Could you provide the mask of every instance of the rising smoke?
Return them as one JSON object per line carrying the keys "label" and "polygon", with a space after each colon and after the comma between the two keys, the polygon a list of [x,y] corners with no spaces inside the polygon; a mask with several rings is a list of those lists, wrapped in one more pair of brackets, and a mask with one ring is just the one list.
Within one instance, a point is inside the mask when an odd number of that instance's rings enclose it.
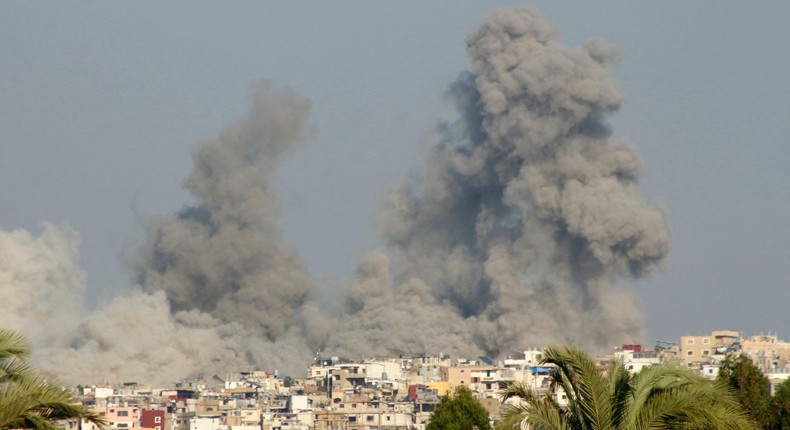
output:
{"label": "rising smoke", "polygon": [[[594,350],[642,340],[642,318],[636,294],[616,283],[658,271],[672,241],[665,213],[644,203],[636,186],[643,167],[630,143],[613,138],[605,118],[619,108],[624,98],[610,71],[617,51],[598,39],[574,49],[556,42],[557,30],[532,8],[497,11],[466,39],[473,68],[453,82],[449,94],[460,114],[457,122],[440,126],[441,140],[431,149],[416,178],[397,186],[380,218],[385,249],[361,257],[339,314],[319,310],[319,288],[297,255],[282,240],[278,223],[282,208],[272,187],[272,176],[282,155],[303,145],[310,102],[291,92],[263,83],[254,89],[249,114],[194,150],[194,169],[185,184],[198,203],[151,223],[148,242],[136,264],[135,286],[129,293],[82,319],[86,277],[76,262],[77,234],[48,224],[39,237],[17,231],[0,235],[0,255],[14,255],[0,262],[0,288],[14,299],[3,325],[24,329],[42,349],[39,363],[70,381],[131,378],[161,383],[198,372],[252,368],[276,368],[299,375],[317,348],[338,355],[358,356],[385,353],[388,349],[494,355],[547,343],[570,342]],[[65,304],[54,313],[44,312],[53,299]]]}
{"label": "rising smoke", "polygon": [[251,109],[246,118],[225,128],[217,140],[205,142],[193,154],[195,166],[185,185],[200,203],[156,223],[151,234],[151,243],[139,265],[139,283],[149,291],[165,291],[174,311],[196,309],[226,321],[239,323],[253,330],[256,335],[270,341],[277,341],[291,328],[299,325],[303,307],[310,300],[311,288],[306,268],[293,251],[283,243],[278,224],[281,206],[270,183],[280,157],[303,143],[305,136],[304,124],[311,103],[287,90],[272,90],[268,84],[262,84],[254,92]]}

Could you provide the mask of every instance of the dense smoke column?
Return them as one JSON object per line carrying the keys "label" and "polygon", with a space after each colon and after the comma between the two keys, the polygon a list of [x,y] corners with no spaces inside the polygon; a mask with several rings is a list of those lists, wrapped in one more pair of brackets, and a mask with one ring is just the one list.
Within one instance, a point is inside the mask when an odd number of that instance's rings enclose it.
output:
{"label": "dense smoke column", "polygon": [[156,223],[150,235],[151,239],[138,268],[138,281],[148,291],[165,291],[174,312],[193,309],[208,313],[223,321],[237,322],[272,342],[283,336],[290,326],[299,323],[301,310],[309,298],[311,288],[305,267],[293,251],[283,243],[278,222],[281,208],[272,186],[272,176],[282,155],[303,144],[305,137],[305,122],[311,102],[285,89],[272,89],[268,83],[261,83],[254,91],[251,110],[245,118],[226,127],[217,139],[205,142],[193,152],[195,166],[185,184],[197,200],[197,205],[188,207]]}
{"label": "dense smoke column", "polygon": [[406,184],[394,194],[384,219],[385,236],[393,255],[391,271],[395,285],[417,277],[430,286],[434,300],[451,308],[471,325],[477,345],[490,354],[550,342],[573,342],[593,349],[641,339],[642,319],[636,296],[613,285],[621,277],[648,274],[659,268],[670,247],[671,236],[664,212],[643,203],[636,184],[643,167],[630,144],[613,139],[605,117],[619,108],[624,98],[609,69],[617,53],[603,41],[594,40],[579,48],[569,48],[554,40],[558,32],[531,7],[496,11],[467,40],[473,71],[463,74],[450,90],[462,116],[458,123],[445,126],[445,139],[433,149],[419,179]]}

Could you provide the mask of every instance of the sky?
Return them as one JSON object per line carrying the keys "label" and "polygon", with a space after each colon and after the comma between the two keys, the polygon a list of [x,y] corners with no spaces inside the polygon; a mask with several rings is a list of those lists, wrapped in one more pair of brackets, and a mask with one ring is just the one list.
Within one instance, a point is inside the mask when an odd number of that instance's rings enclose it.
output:
{"label": "sky", "polygon": [[[494,8],[518,4],[513,2],[321,2],[12,2],[0,4],[0,229],[41,231],[41,221],[70,225],[81,236],[80,260],[87,273],[92,306],[100,306],[130,286],[129,261],[145,241],[146,222],[194,202],[182,185],[193,164],[192,150],[248,110],[249,88],[264,78],[277,87],[288,87],[311,100],[309,145],[288,156],[276,176],[277,193],[284,203],[282,226],[286,242],[305,260],[313,276],[329,284],[343,284],[359,256],[380,246],[376,220],[388,189],[413,174],[421,156],[436,140],[436,124],[457,117],[445,94],[449,85],[469,66],[464,39]],[[665,273],[632,285],[642,298],[649,343],[717,329],[739,330],[745,334],[775,332],[790,340],[786,308],[790,296],[790,170],[790,81],[786,78],[790,65],[790,3],[778,1],[758,3],[718,2],[715,7],[706,4],[612,2],[602,6],[579,2],[530,2],[561,29],[560,41],[574,47],[598,36],[619,47],[621,59],[613,71],[627,98],[624,108],[610,118],[615,135],[632,141],[641,155],[648,172],[640,182],[643,197],[667,206],[674,239]]]}

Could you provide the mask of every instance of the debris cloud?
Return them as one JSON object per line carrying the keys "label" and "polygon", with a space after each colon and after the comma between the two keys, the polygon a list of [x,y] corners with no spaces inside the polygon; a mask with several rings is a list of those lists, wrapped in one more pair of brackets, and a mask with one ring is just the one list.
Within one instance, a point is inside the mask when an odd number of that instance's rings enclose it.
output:
{"label": "debris cloud", "polygon": [[[439,320],[463,319],[474,344],[490,355],[547,342],[568,342],[595,349],[642,339],[642,318],[637,297],[629,290],[616,287],[617,280],[656,272],[670,248],[671,234],[664,211],[644,204],[636,185],[643,165],[629,143],[612,137],[606,117],[620,107],[624,98],[610,71],[617,50],[599,39],[574,49],[555,41],[558,30],[531,7],[497,11],[466,39],[473,68],[453,84],[450,93],[462,117],[457,123],[443,127],[444,140],[432,150],[418,180],[406,183],[391,197],[384,221],[384,236],[392,254],[393,280],[396,285],[418,278],[430,287],[430,303],[441,303]],[[421,328],[393,324],[420,336]]]}
{"label": "debris cloud", "polygon": [[305,144],[310,101],[263,81],[253,90],[249,114],[194,150],[194,168],[185,183],[196,203],[150,223],[148,242],[135,264],[135,277],[129,292],[91,313],[83,309],[86,276],[77,262],[78,236],[67,228],[45,225],[39,237],[24,231],[0,232],[0,289],[9,300],[1,323],[28,333],[38,346],[41,365],[71,382],[128,379],[164,382],[199,373],[254,368],[276,369],[298,375],[316,351],[355,357],[399,350],[493,356],[547,343],[572,343],[594,350],[642,340],[643,322],[637,295],[625,286],[631,279],[659,272],[672,241],[665,210],[644,203],[637,186],[644,169],[631,143],[613,137],[606,117],[618,110],[625,98],[610,72],[618,51],[597,38],[575,49],[557,42],[558,30],[531,7],[496,11],[466,39],[471,65],[450,87],[448,95],[458,108],[459,120],[439,126],[439,139],[413,177],[391,191],[380,219],[384,248],[361,257],[336,314],[319,306],[321,286],[292,249],[284,243],[279,225],[282,209],[271,180],[283,155]]}
{"label": "debris cloud", "polygon": [[288,90],[271,88],[270,83],[261,83],[254,91],[251,110],[244,119],[225,127],[218,139],[204,142],[193,154],[195,166],[185,184],[199,202],[154,224],[149,245],[138,268],[138,282],[149,291],[165,291],[174,311],[198,309],[222,320],[239,323],[254,330],[256,334],[272,341],[279,339],[294,325],[298,326],[302,306],[310,299],[311,287],[306,268],[294,251],[284,244],[278,223],[281,211],[281,205],[272,186],[272,176],[282,155],[302,145],[305,139],[305,123],[311,102]]}

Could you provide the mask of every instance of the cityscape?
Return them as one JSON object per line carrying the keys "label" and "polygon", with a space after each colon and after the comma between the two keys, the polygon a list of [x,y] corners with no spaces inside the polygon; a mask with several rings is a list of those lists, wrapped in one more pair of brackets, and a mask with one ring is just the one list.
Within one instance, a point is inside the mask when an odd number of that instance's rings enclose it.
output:
{"label": "cityscape", "polygon": [[[423,355],[394,350],[389,356],[356,360],[318,355],[302,375],[284,375],[275,370],[253,370],[223,375],[198,375],[161,388],[141,381],[127,382],[118,381],[80,385],[75,388],[83,404],[107,419],[111,429],[192,430],[329,430],[423,430],[442,396],[452,394],[456,387],[467,386],[495,421],[499,417],[502,404],[501,389],[510,381],[520,381],[545,395],[554,396],[559,404],[568,403],[562,390],[551,385],[550,366],[543,363],[543,348],[531,348],[498,361],[486,357],[462,358],[440,353]],[[738,331],[720,330],[704,335],[684,335],[676,342],[658,342],[656,346],[622,345],[606,356],[596,358],[602,372],[611,361],[618,358],[631,374],[661,362],[670,362],[689,368],[711,381],[718,376],[719,365],[728,356],[746,355],[770,382],[772,390],[790,377],[790,345],[773,334],[743,336]],[[64,428],[96,429],[89,422],[62,422]]]}
{"label": "cityscape", "polygon": [[247,4],[7,3],[0,5],[0,143],[0,430],[574,430],[676,428],[743,430],[790,428],[790,341],[784,341],[790,275],[790,203],[789,80],[790,3],[772,7],[728,4],[714,10],[705,5],[563,5],[537,0],[535,6],[441,0],[418,6],[393,2],[347,6],[264,2]]}

